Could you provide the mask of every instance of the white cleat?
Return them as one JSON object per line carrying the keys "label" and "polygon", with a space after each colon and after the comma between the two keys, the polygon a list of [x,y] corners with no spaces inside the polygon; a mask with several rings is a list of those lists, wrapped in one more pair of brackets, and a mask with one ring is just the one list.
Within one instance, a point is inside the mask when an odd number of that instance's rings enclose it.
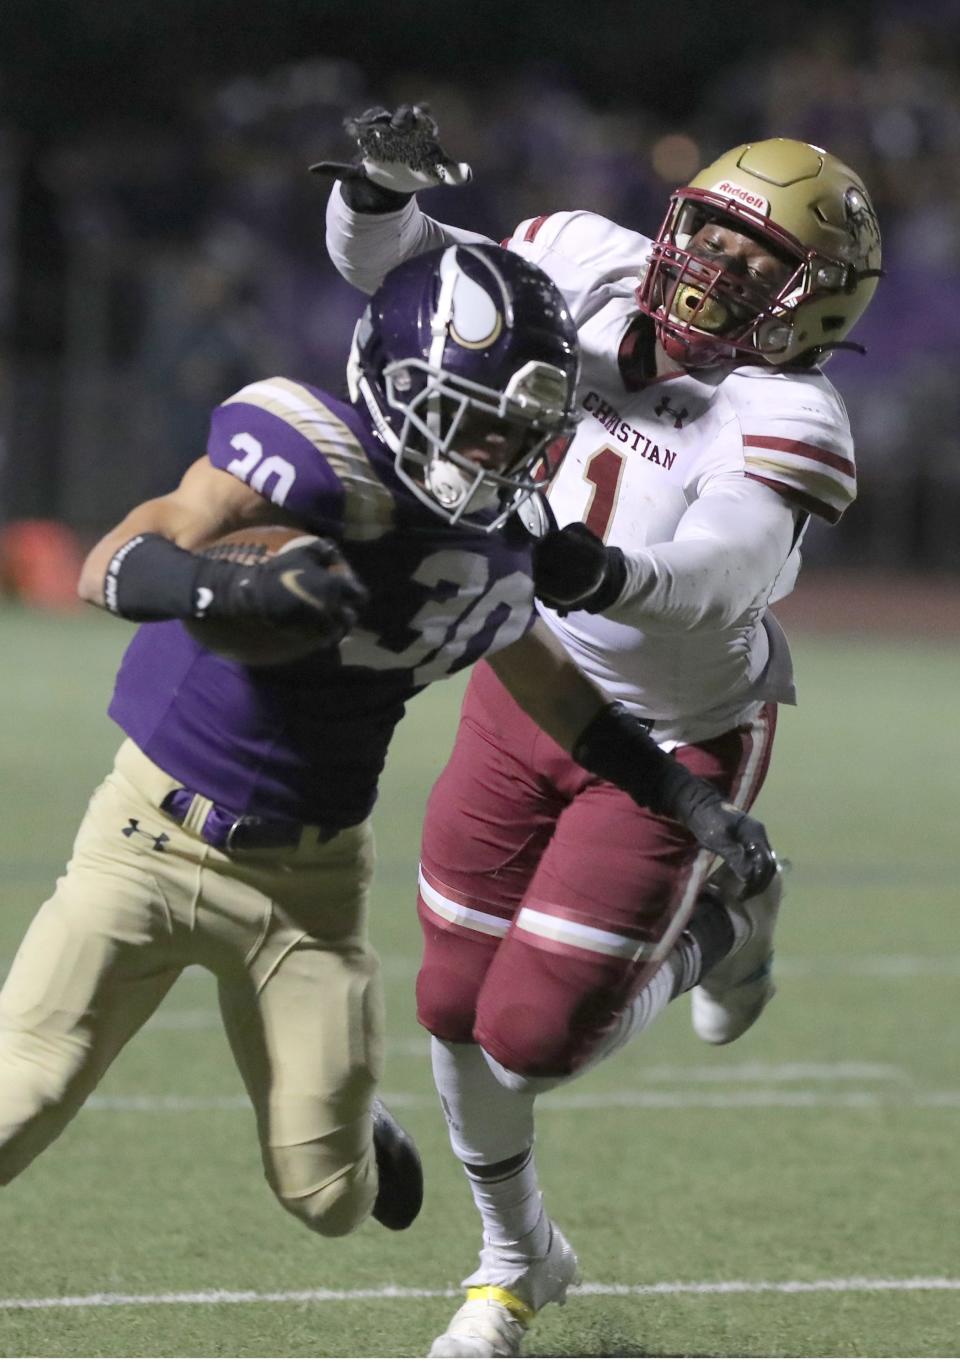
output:
{"label": "white cleat", "polygon": [[564,1304],[569,1286],[578,1283],[578,1262],[573,1249],[558,1228],[551,1224],[551,1242],[545,1257],[530,1260],[522,1269],[505,1264],[495,1249],[486,1248],[482,1251],[480,1268],[464,1282],[468,1298],[453,1317],[445,1333],[434,1340],[429,1353],[430,1358],[481,1358],[518,1356],[521,1342],[536,1313],[548,1303]]}
{"label": "white cleat", "polygon": [[693,1027],[698,1037],[712,1045],[722,1045],[736,1040],[752,1026],[775,993],[775,987],[771,974],[774,929],[783,892],[783,874],[788,868],[788,863],[778,863],[777,870],[767,889],[749,900],[740,900],[731,895],[729,874],[725,868],[708,885],[741,924],[741,929],[733,948],[691,992]]}

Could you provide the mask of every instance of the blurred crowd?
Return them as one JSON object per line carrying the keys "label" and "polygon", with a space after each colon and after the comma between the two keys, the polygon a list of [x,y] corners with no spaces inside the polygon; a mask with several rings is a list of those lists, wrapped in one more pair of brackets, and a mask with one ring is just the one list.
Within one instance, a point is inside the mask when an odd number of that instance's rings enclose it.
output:
{"label": "blurred crowd", "polygon": [[[847,400],[858,444],[862,498],[838,529],[809,538],[809,557],[819,561],[960,572],[960,432],[955,374],[960,357],[960,91],[955,50],[936,41],[936,25],[880,16],[868,33],[845,23],[839,4],[834,19],[743,65],[722,68],[699,90],[695,112],[680,125],[627,95],[617,105],[592,103],[558,70],[489,79],[480,87],[404,74],[373,90],[358,64],[318,57],[197,92],[179,124],[67,137],[47,150],[36,174],[51,215],[43,248],[50,266],[28,262],[23,298],[30,321],[1,376],[7,450],[0,515],[61,517],[87,537],[103,529],[133,500],[169,487],[203,447],[210,406],[251,378],[283,371],[340,390],[345,352],[362,298],[337,278],[323,251],[323,220],[328,184],[306,172],[312,160],[350,155],[341,120],[347,113],[417,98],[431,103],[450,154],[473,163],[475,180],[460,191],[432,191],[420,201],[435,216],[503,237],[523,216],[585,206],[653,235],[672,189],[724,149],[741,141],[783,134],[820,144],[852,164],[872,190],[883,230],[886,277],[856,335],[868,356],[838,355],[829,370]],[[0,313],[9,319],[16,203],[0,200]],[[0,160],[17,156],[13,139],[0,141]]]}

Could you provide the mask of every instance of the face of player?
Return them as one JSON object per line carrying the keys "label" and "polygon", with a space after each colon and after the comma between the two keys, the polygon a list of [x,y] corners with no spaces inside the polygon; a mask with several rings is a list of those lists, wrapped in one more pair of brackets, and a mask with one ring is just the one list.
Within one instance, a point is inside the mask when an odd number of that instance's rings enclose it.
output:
{"label": "face of player", "polygon": [[[670,305],[670,314],[680,322],[719,338],[740,333],[744,324],[768,306],[790,279],[797,265],[767,243],[720,219],[701,224],[684,248],[690,256]],[[687,367],[708,366],[732,354],[730,348],[719,347],[705,340],[675,338],[666,333],[660,341],[670,361]]]}
{"label": "face of player", "polygon": [[443,508],[469,515],[483,510],[494,509],[503,501],[506,488],[498,482],[503,476],[518,477],[532,459],[531,450],[543,443],[542,435],[525,425],[475,409],[461,414],[449,439],[445,455],[437,452],[426,462],[422,477],[424,487]]}
{"label": "face of player", "polygon": [[[761,292],[768,300],[773,298],[786,283],[794,269],[794,265],[775,253],[770,246],[723,223],[710,222],[699,228],[690,241],[689,250],[698,257],[718,264],[737,281],[741,283],[740,296]],[[748,306],[743,309],[743,318],[751,312]]]}
{"label": "face of player", "polygon": [[508,472],[512,470],[521,454],[529,443],[529,432],[523,427],[507,420],[475,412],[467,417],[458,430],[454,444],[457,452],[463,457],[488,471]]}

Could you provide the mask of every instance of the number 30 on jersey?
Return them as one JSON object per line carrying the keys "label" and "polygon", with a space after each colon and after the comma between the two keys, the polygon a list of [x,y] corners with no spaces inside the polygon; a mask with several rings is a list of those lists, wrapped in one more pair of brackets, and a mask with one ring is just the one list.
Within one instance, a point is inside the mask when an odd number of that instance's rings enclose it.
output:
{"label": "number 30 on jersey", "polygon": [[[446,550],[430,554],[419,564],[411,579],[415,584],[437,592],[442,585],[458,587],[456,594],[426,599],[409,621],[409,628],[417,635],[402,651],[389,648],[373,631],[358,627],[340,645],[342,664],[381,670],[410,670],[417,687],[442,678],[461,667],[512,643],[524,633],[532,618],[533,581],[524,571],[516,570],[489,585],[489,560],[478,552]],[[485,587],[472,598],[467,598],[472,587]]]}

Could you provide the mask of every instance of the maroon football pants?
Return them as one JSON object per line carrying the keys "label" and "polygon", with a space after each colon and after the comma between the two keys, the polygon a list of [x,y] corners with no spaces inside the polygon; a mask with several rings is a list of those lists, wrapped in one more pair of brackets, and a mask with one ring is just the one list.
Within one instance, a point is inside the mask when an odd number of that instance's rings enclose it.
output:
{"label": "maroon football pants", "polygon": [[[506,1068],[524,1076],[569,1075],[588,1058],[620,1009],[656,972],[692,914],[700,887],[714,860],[681,825],[637,806],[626,794],[582,769],[522,711],[483,662],[468,685],[454,750],[430,797],[424,826],[418,906],[425,949],[417,984],[418,1019],[435,1036],[455,1042],[477,1042]],[[755,720],[713,739],[678,749],[676,755],[692,772],[712,782],[740,808],[750,808],[766,775],[775,728],[776,706],[765,705]]]}

